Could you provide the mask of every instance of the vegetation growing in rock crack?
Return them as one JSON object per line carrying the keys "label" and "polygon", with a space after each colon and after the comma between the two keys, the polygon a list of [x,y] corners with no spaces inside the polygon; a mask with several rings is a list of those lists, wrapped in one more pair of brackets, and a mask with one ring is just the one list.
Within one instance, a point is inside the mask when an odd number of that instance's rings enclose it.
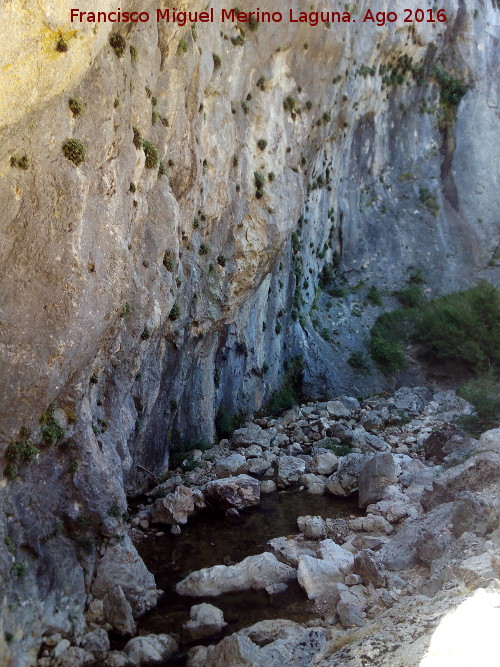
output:
{"label": "vegetation growing in rock crack", "polygon": [[51,403],[40,419],[41,429],[41,434],[43,441],[47,444],[52,445],[56,444],[65,438],[65,430],[59,423],[55,417],[55,412],[57,408],[56,403]]}
{"label": "vegetation growing in rock crack", "polygon": [[27,170],[29,167],[29,159],[26,154],[20,157],[13,155],[10,159],[10,163],[11,167],[15,167],[23,170]]}
{"label": "vegetation growing in rock crack", "polygon": [[86,157],[86,147],[84,143],[80,140],[75,138],[69,138],[63,143],[62,150],[65,157],[72,162],[77,166],[83,163]]}
{"label": "vegetation growing in rock crack", "polygon": [[149,169],[153,169],[158,167],[159,163],[159,152],[157,146],[151,142],[147,140],[143,140],[142,145],[143,150],[145,155],[145,167]]}
{"label": "vegetation growing in rock crack", "polygon": [[121,35],[117,33],[110,33],[108,40],[109,44],[118,58],[122,57],[125,51],[126,47],[126,42],[125,38]]}

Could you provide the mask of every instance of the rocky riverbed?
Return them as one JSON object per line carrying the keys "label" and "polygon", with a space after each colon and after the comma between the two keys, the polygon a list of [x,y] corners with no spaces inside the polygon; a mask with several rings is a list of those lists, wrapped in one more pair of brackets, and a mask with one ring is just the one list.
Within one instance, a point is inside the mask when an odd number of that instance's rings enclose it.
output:
{"label": "rocky riverbed", "polygon": [[[432,392],[422,386],[360,401],[350,397],[295,407],[278,418],[250,418],[232,437],[205,451],[191,450],[162,483],[154,487],[129,517],[109,517],[109,543],[104,546],[88,605],[86,629],[77,636],[46,635],[38,667],[65,667],[96,664],[112,666],[186,664],[192,667],[230,665],[391,665],[442,665],[455,654],[455,664],[493,664],[495,632],[488,632],[499,612],[500,541],[498,484],[500,479],[500,429],[488,431],[475,440],[454,424],[458,416],[471,413],[472,407],[452,391]],[[205,521],[213,530],[213,552],[200,546],[200,557],[194,552],[163,579],[173,595],[186,600],[184,613],[175,610],[175,623],[168,622],[168,601],[142,619],[138,618],[159,596],[151,574],[144,568],[141,591],[137,587],[139,562],[126,560],[132,541],[161,581],[161,559],[147,559],[151,543],[184,539],[186,531]],[[296,501],[296,525],[267,521],[267,534],[258,527],[266,523],[266,514],[258,515],[261,502],[271,507],[287,497],[289,521],[293,498],[312,499],[316,514],[300,515],[301,501]],[[245,604],[245,595],[260,594],[262,619],[244,628],[231,622],[231,597]],[[235,541],[225,562],[218,562],[217,522],[224,522],[227,534],[234,528]],[[99,597],[111,570],[121,570],[121,585]],[[150,632],[149,627],[160,628],[163,619],[170,632]],[[163,555],[166,571],[173,556],[167,550]],[[279,606],[280,597],[295,604],[285,605]],[[283,616],[276,619],[276,603]],[[240,542],[247,526],[246,543]],[[298,603],[303,610],[298,623]]]}

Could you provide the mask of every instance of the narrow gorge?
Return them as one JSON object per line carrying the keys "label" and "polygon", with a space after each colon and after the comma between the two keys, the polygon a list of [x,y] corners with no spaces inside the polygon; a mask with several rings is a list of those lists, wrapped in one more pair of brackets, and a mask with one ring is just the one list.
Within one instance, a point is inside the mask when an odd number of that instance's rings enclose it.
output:
{"label": "narrow gorge", "polygon": [[[452,608],[489,583],[487,599],[498,596],[500,438],[498,408],[500,309],[499,3],[493,0],[408,1],[407,8],[381,0],[346,5],[268,1],[263,9],[284,14],[281,23],[241,15],[260,8],[253,0],[238,9],[222,2],[122,0],[119,11],[149,13],[150,21],[131,23],[72,21],[68,1],[6,0],[0,9],[0,285],[0,663],[1,667],[168,664],[211,665],[417,665],[424,654],[407,652],[412,632],[405,626],[399,647],[376,634],[414,614],[414,624]],[[196,589],[202,568],[228,567],[223,578],[248,592],[254,585],[232,569],[246,558],[258,559],[241,567],[246,575],[269,580],[246,627],[203,607],[190,613],[179,602],[178,628],[168,620],[168,601],[186,581]],[[210,521],[221,535],[233,525],[236,551],[225,563],[205,557]],[[215,12],[215,22],[156,22],[157,11]],[[201,556],[190,573],[172,568],[182,541]],[[116,12],[112,0],[80,0],[78,12]],[[246,529],[239,521],[253,521],[260,550],[237,546]],[[290,22],[288,12],[331,12],[330,21]],[[193,604],[218,604],[199,588]],[[286,616],[287,605],[306,607],[308,613]],[[222,10],[235,10],[236,21],[219,21]],[[274,533],[264,532],[266,506]],[[470,588],[449,591],[452,579]],[[171,589],[161,598],[162,575]],[[268,599],[284,613],[271,615]],[[424,536],[409,546],[409,532]],[[370,9],[380,20],[362,20]]]}

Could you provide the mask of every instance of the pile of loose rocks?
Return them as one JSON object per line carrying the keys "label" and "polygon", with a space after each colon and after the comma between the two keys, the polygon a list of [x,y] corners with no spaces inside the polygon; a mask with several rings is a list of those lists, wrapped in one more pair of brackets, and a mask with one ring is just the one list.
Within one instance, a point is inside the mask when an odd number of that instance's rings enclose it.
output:
{"label": "pile of loose rocks", "polygon": [[[472,413],[472,407],[449,390],[431,394],[429,388],[401,388],[392,395],[367,399],[362,403],[351,397],[296,407],[277,419],[253,419],[210,450],[191,452],[186,461],[149,494],[149,502],[141,506],[128,527],[131,539],[140,540],[166,526],[177,535],[192,515],[208,506],[224,509],[230,518],[260,502],[261,495],[296,488],[305,493],[347,496],[357,492],[363,515],[352,519],[297,516],[297,534],[278,536],[269,541],[267,550],[228,567],[222,564],[192,572],[175,586],[178,595],[212,598],[233,591],[264,589],[271,595],[279,595],[291,581],[297,581],[316,610],[305,628],[288,620],[263,621],[209,646],[196,646],[189,651],[188,665],[265,665],[269,664],[362,665],[361,654],[370,656],[371,664],[403,665],[418,662],[427,649],[432,632],[445,614],[479,588],[487,595],[486,608],[497,594],[500,571],[500,502],[497,491],[500,478],[500,429],[488,431],[477,441],[452,424],[458,415]],[[40,665],[68,666],[87,662],[71,662],[70,651],[100,654],[103,665],[160,664],[176,651],[179,637],[152,635],[130,639],[123,652],[109,652],[101,626],[91,624],[79,647],[47,643],[48,657],[41,660]],[[222,610],[206,602],[192,606],[190,619],[179,631],[185,641],[195,642],[219,635],[225,626]],[[108,629],[123,627],[118,606],[106,619]]]}

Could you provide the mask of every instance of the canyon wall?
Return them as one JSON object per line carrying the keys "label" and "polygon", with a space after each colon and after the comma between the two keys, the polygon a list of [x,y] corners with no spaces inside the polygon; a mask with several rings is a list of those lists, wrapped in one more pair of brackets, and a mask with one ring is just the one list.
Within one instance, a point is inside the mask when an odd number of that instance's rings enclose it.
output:
{"label": "canyon wall", "polygon": [[[464,287],[481,278],[498,281],[500,253],[498,235],[499,10],[495,1],[445,0],[447,22],[404,24],[402,9],[398,23],[381,26],[361,22],[367,9],[393,10],[386,2],[352,4],[354,23],[200,24],[194,29],[152,22],[130,26],[70,24],[68,3],[11,0],[0,11],[2,45],[0,118],[1,302],[0,513],[3,538],[0,544],[0,657],[14,665],[32,664],[42,631],[78,631],[89,596],[111,508],[126,509],[126,493],[133,494],[168,465],[170,444],[214,437],[214,417],[220,404],[232,413],[258,410],[283,380],[286,360],[300,356],[304,368],[303,389],[307,396],[320,397],[348,391],[358,395],[385,388],[389,381],[378,374],[357,375],[347,362],[351,354],[366,351],[369,328],[382,308],[366,301],[367,290],[374,285],[389,308],[393,291],[420,270],[432,296]],[[333,299],[317,288],[326,266],[345,289],[345,298]],[[463,98],[446,99],[446,73],[463,86]],[[121,10],[166,8],[168,4],[122,1]],[[101,0],[97,8],[89,0],[78,4],[82,11],[115,9],[110,0]],[[177,9],[204,10],[204,2],[178,2]],[[270,1],[265,9],[302,10],[294,0],[285,7]],[[7,647],[3,632],[7,627],[18,641]],[[331,1],[316,9],[338,9]]]}

